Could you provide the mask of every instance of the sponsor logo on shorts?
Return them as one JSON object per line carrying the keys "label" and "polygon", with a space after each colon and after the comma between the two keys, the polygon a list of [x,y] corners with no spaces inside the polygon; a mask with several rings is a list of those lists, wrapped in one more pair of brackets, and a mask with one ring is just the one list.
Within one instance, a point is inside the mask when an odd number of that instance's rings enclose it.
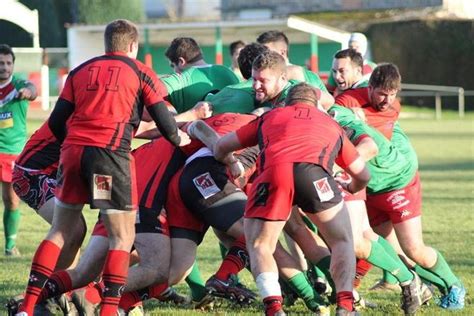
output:
{"label": "sponsor logo on shorts", "polygon": [[193,182],[195,186],[203,197],[206,199],[213,196],[221,191],[211,176],[209,172],[204,173],[198,176],[193,179]]}
{"label": "sponsor logo on shorts", "polygon": [[321,202],[324,202],[329,201],[334,198],[335,194],[330,185],[327,176],[323,178],[315,181],[313,183],[319,198]]}
{"label": "sponsor logo on shorts", "polygon": [[259,183],[256,190],[255,201],[255,206],[266,206],[269,195],[269,183]]}
{"label": "sponsor logo on shorts", "polygon": [[404,208],[406,206],[411,202],[407,199],[405,195],[405,190],[400,190],[395,192],[387,197],[386,201],[391,204],[393,209],[395,210]]}
{"label": "sponsor logo on shorts", "polygon": [[112,176],[108,175],[93,174],[93,199],[107,200],[111,200],[112,186],[112,180],[113,180]]}
{"label": "sponsor logo on shorts", "polygon": [[410,211],[405,209],[405,210],[402,211],[400,217],[403,218],[408,216],[412,213]]}

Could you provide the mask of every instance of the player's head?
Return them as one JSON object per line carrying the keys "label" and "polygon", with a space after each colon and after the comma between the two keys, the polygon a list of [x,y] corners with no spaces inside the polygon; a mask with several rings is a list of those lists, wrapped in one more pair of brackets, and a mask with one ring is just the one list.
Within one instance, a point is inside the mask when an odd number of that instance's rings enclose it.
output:
{"label": "player's head", "polygon": [[278,96],[283,90],[288,82],[286,63],[283,57],[279,54],[270,50],[259,55],[254,61],[252,67],[253,88],[256,94],[255,97],[257,101],[264,102],[272,99]]}
{"label": "player's head", "polygon": [[9,46],[5,44],[0,44],[0,83],[7,82],[5,81],[9,80],[13,73],[14,64],[15,60],[15,56],[10,46]]}
{"label": "player's head", "polygon": [[368,43],[366,36],[362,33],[352,33],[350,36],[348,44],[349,48],[355,49],[358,52],[364,57],[367,51]]}
{"label": "player's head", "polygon": [[170,45],[165,52],[165,56],[169,59],[170,65],[174,70],[175,72],[179,73],[190,65],[194,63],[203,59],[203,55],[200,47],[196,41],[192,38],[188,37],[179,37],[172,40]]}
{"label": "player's head", "polygon": [[238,62],[239,68],[243,78],[248,79],[252,76],[252,66],[254,61],[258,56],[264,52],[268,51],[267,47],[261,44],[257,43],[252,43],[245,46],[240,52],[238,58]]}
{"label": "player's head", "polygon": [[111,22],[107,25],[104,34],[104,44],[106,53],[116,52],[120,52],[125,53],[132,58],[136,58],[138,51],[138,29],[135,24],[127,20],[123,19],[119,19]]}
{"label": "player's head", "polygon": [[289,41],[287,37],[283,32],[275,30],[271,30],[265,32],[261,34],[257,37],[257,42],[266,46],[270,49],[278,53],[284,57],[286,61],[288,60],[289,48]]}
{"label": "player's head", "polygon": [[237,62],[240,51],[245,47],[245,43],[242,41],[240,40],[232,42],[229,46],[229,52],[232,59],[232,66],[237,68],[238,64]]}
{"label": "player's head", "polygon": [[377,66],[373,71],[369,80],[369,96],[372,106],[379,111],[385,111],[390,108],[396,99],[396,95],[401,88],[401,76],[398,67],[392,63],[384,63]]}
{"label": "player's head", "polygon": [[349,48],[337,52],[334,57],[331,70],[337,86],[341,90],[346,90],[351,88],[357,81],[361,80],[363,76],[362,72],[363,64],[363,59],[362,55],[353,49]]}
{"label": "player's head", "polygon": [[299,83],[299,84],[292,86],[289,90],[287,95],[285,99],[285,104],[288,106],[298,103],[303,103],[311,105],[317,107],[319,102],[320,94],[314,87],[306,83]]}

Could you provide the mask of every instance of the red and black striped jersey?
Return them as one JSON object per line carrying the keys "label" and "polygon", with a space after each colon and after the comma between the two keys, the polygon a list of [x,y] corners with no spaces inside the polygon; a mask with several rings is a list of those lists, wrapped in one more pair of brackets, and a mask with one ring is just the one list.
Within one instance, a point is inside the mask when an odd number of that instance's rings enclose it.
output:
{"label": "red and black striped jersey", "polygon": [[335,160],[343,169],[359,157],[356,149],[350,142],[343,130],[333,119],[313,106],[302,103],[271,110],[257,119],[242,127],[236,131],[240,144],[245,147],[249,147],[259,144],[260,152],[258,163],[259,170],[263,170],[271,166],[283,163],[300,162],[318,164],[331,174]]}
{"label": "red and black striped jersey", "polygon": [[144,106],[151,107],[164,102],[163,98],[166,94],[165,87],[152,70],[140,62],[121,53],[113,52],[94,58],[80,65],[71,72],[66,81],[65,86],[60,96],[62,102],[73,106],[74,110],[67,124],[67,135],[64,142],[71,144],[86,145],[107,148],[114,150],[129,150],[132,137],[140,121]]}
{"label": "red and black striped jersey", "polygon": [[[255,119],[256,117],[255,115],[234,113],[222,113],[203,120],[221,136],[234,131],[246,124]],[[192,139],[191,143],[185,146],[181,147],[181,149],[187,156],[191,155],[201,148],[206,146],[202,142],[196,139]]]}
{"label": "red and black striped jersey", "polygon": [[36,170],[41,170],[47,173],[53,172],[57,170],[59,159],[61,145],[54,135],[52,133],[46,120],[38,130],[33,133],[26,143],[24,148],[14,163],[25,168]]}

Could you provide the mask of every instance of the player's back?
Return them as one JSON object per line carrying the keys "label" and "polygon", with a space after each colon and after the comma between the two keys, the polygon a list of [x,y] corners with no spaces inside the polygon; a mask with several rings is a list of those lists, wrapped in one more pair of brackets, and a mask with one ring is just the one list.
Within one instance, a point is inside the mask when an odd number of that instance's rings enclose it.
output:
{"label": "player's back", "polygon": [[15,162],[16,164],[25,168],[37,170],[53,170],[57,168],[59,162],[60,148],[60,143],[52,133],[50,129],[47,121],[42,124],[40,128],[33,133],[26,143],[24,148],[20,155],[17,158]]}
{"label": "player's back", "polygon": [[74,111],[68,123],[68,131],[65,143],[103,147],[114,149],[129,149],[133,131],[138,126],[144,104],[154,104],[162,101],[163,88],[150,69],[139,62],[122,54],[114,53],[94,58],[82,64],[70,73],[60,97],[74,104]]}
{"label": "player's back", "polygon": [[261,125],[259,129],[259,144],[261,148],[261,166],[265,164],[264,168],[280,163],[293,162],[303,162],[319,164],[328,171],[330,171],[342,145],[343,131],[339,125],[327,115],[311,105],[299,103],[293,105],[275,109],[263,115]]}
{"label": "player's back", "polygon": [[[232,132],[255,119],[257,119],[255,115],[232,113],[223,113],[211,117],[204,120],[212,129],[222,136],[230,132]],[[202,142],[196,139],[192,139],[191,143],[181,148],[184,153],[188,156],[190,156],[200,149],[206,146]]]}
{"label": "player's back", "polygon": [[191,108],[198,102],[204,100],[209,93],[216,93],[225,87],[239,82],[237,76],[228,68],[221,65],[206,65],[202,66],[195,66],[187,68],[181,73],[163,77],[163,81],[167,89],[168,93],[166,100],[171,103],[178,113],[182,113]]}
{"label": "player's back", "polygon": [[222,90],[215,94],[208,94],[205,99],[207,101],[212,103],[213,107],[213,113],[217,114],[229,112],[238,113],[250,113],[258,106],[258,102],[255,99],[255,92],[252,85],[254,80],[249,79],[248,80],[232,85],[223,88]]}

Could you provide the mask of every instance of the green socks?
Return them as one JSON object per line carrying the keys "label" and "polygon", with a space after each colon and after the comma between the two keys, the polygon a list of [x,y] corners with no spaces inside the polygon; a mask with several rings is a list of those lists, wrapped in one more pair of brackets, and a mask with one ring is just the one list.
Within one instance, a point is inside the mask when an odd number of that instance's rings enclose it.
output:
{"label": "green socks", "polygon": [[331,303],[335,302],[336,294],[336,287],[334,282],[330,273],[330,270],[331,256],[327,256],[323,258],[322,258],[316,265],[324,275],[325,277],[332,289],[332,291],[330,299]]}
{"label": "green socks", "polygon": [[10,210],[4,209],[3,220],[5,239],[5,250],[10,250],[14,248],[16,244],[16,240],[20,219],[21,215],[19,209],[14,210]]}
{"label": "green socks", "polygon": [[420,277],[423,281],[426,281],[432,284],[438,288],[442,293],[447,293],[447,288],[446,284],[442,279],[432,272],[431,271],[424,268],[419,265],[415,265],[413,269]]}
{"label": "green socks", "polygon": [[315,310],[322,302],[315,294],[311,285],[303,272],[300,272],[286,281],[288,284],[299,297],[303,299],[307,307],[311,310]]}
{"label": "green socks", "polygon": [[205,284],[201,276],[197,263],[197,261],[195,261],[193,265],[193,267],[190,273],[186,278],[185,280],[188,285],[190,288],[193,301],[197,301],[198,302],[202,300],[206,294],[205,288]]}
{"label": "green socks", "polygon": [[[376,266],[384,270],[389,272],[401,283],[413,280],[413,275],[410,271],[397,256],[397,260],[396,260],[386,252],[384,247],[377,241],[371,241],[371,251],[367,261]],[[378,240],[383,239],[382,237]]]}
{"label": "green socks", "polygon": [[458,278],[456,277],[450,268],[443,256],[436,250],[435,249],[437,256],[437,260],[434,266],[426,270],[428,270],[432,272],[441,278],[445,283],[447,287],[448,288],[449,288],[453,285],[461,286],[462,285]]}

